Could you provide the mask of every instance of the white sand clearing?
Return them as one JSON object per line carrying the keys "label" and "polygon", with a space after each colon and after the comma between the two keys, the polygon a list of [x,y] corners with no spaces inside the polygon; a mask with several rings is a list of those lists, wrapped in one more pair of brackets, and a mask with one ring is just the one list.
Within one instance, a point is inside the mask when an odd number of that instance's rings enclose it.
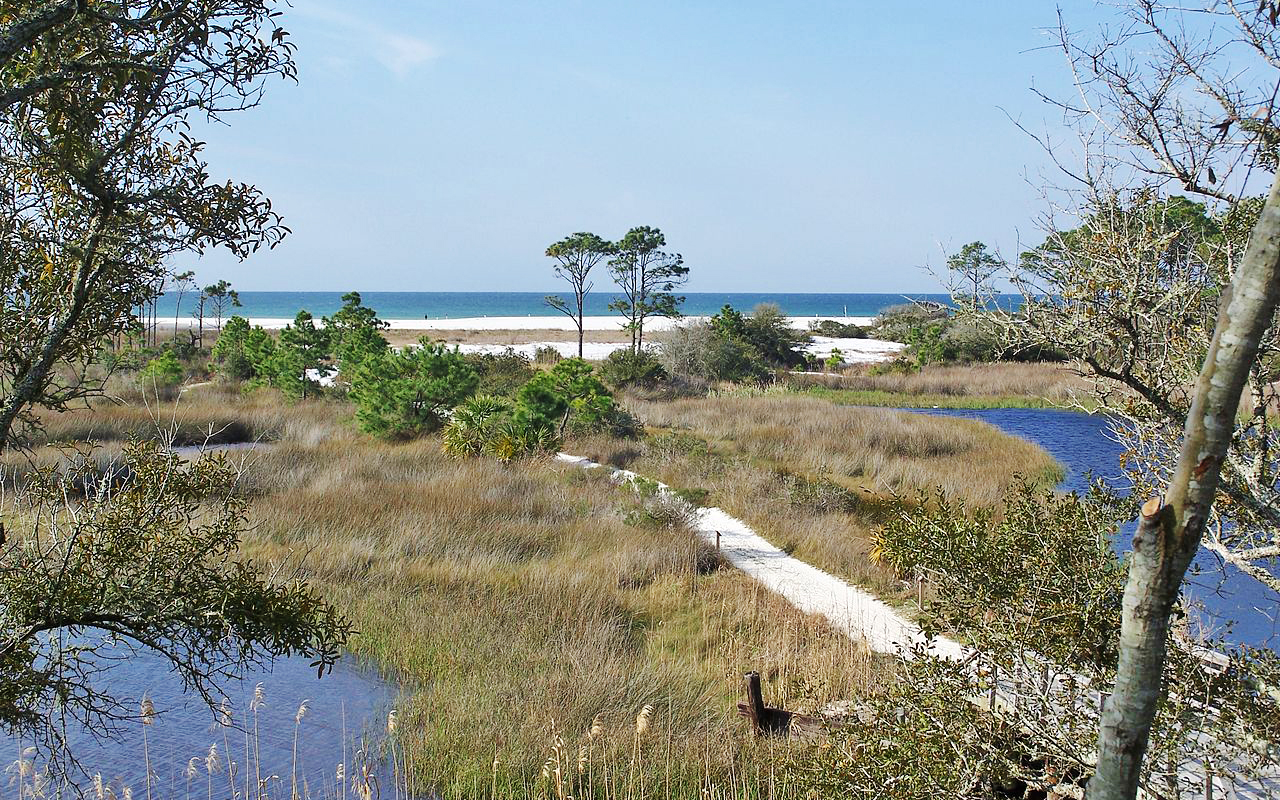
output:
{"label": "white sand clearing", "polygon": [[[482,317],[439,319],[400,319],[386,320],[392,330],[542,330],[576,331],[575,321],[564,315],[552,316],[528,316]],[[599,331],[616,331],[622,329],[624,324],[620,316],[584,316],[584,330]],[[863,326],[870,325],[872,317],[788,317],[790,325],[805,330],[812,321],[826,319]],[[646,331],[662,331],[692,321],[707,320],[705,316],[692,316],[675,320],[664,318],[654,318],[646,322]],[[280,329],[292,323],[292,319],[276,318],[250,318],[250,323],[268,329]]]}
{"label": "white sand clearing", "polygon": [[[879,363],[892,360],[904,346],[899,343],[870,339],[836,339],[825,337],[814,337],[814,342],[802,349],[824,360],[830,356],[833,349],[839,349],[844,363],[849,364]],[[564,357],[577,356],[577,342],[562,342],[536,341],[519,344],[462,344],[457,346],[463,353],[477,353],[500,354],[509,349],[531,358],[538,348],[552,348]],[[603,360],[613,352],[630,348],[628,343],[585,342],[583,349],[583,357],[588,360]]]}

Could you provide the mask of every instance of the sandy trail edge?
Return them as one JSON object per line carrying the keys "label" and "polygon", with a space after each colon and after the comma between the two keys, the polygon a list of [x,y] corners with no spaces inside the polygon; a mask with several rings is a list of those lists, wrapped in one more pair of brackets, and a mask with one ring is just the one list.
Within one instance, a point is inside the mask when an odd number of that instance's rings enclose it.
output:
{"label": "sandy trail edge", "polygon": [[[720,553],[733,565],[802,611],[822,615],[834,627],[852,638],[862,640],[875,652],[898,654],[923,646],[933,655],[953,660],[963,660],[970,654],[969,650],[953,640],[943,637],[927,638],[920,628],[878,598],[787,554],[757,534],[744,522],[715,507],[694,509],[693,527],[700,538],[714,546],[719,533]],[[608,467],[579,456],[558,452],[556,460],[586,469],[608,468],[617,483],[634,482],[639,476],[634,472]],[[668,486],[658,483],[659,491],[668,496],[675,496]]]}

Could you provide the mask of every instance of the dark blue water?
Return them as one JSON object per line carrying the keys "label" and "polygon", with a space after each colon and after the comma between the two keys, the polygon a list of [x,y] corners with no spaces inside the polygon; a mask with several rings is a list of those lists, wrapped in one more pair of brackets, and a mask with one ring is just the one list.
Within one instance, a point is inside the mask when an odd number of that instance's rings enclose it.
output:
{"label": "dark blue water", "polygon": [[[396,697],[396,689],[376,672],[345,656],[322,680],[304,658],[280,659],[273,666],[223,686],[232,714],[231,727],[218,725],[213,712],[180,684],[161,658],[145,652],[111,666],[101,682],[134,712],[145,693],[156,709],[156,720],[145,729],[155,797],[186,797],[189,781],[185,773],[192,758],[199,759],[189,787],[194,796],[206,798],[211,780],[214,797],[230,797],[228,768],[233,761],[237,787],[243,795],[246,773],[252,786],[259,774],[272,783],[268,790],[273,796],[290,796],[295,764],[300,791],[305,782],[310,797],[333,796],[337,765],[343,762],[346,775],[351,776],[362,741],[370,743],[370,757],[377,761],[387,717]],[[146,797],[142,723],[125,724],[118,737],[102,741],[68,723],[66,733],[70,748],[86,775],[75,776],[75,784],[87,790],[95,773],[121,797],[128,786],[136,798]],[[7,764],[22,750],[21,742],[0,737]],[[250,704],[259,683],[265,699],[258,709],[256,734]],[[210,778],[205,765],[211,747],[216,745],[220,766]],[[300,723],[295,723],[299,707],[306,700],[309,706]],[[298,735],[298,759],[293,754],[295,727]],[[38,756],[34,759],[38,769],[43,760]]]}
{"label": "dark blue water", "polygon": [[[384,320],[406,320],[495,316],[559,316],[544,301],[546,295],[561,293],[560,287],[553,287],[547,292],[361,292],[364,305],[374,308]],[[898,294],[833,293],[687,293],[682,312],[690,316],[713,315],[727,303],[740,310],[749,310],[762,303],[774,303],[790,316],[874,316],[887,307],[908,302],[908,296]],[[242,306],[229,312],[251,318],[291,318],[304,308],[317,317],[331,314],[340,308],[342,292],[270,292],[244,291],[239,293]],[[589,315],[613,315],[607,306],[617,296],[611,293],[595,292],[588,295],[584,312]],[[161,320],[174,318],[177,295],[170,293],[160,299],[158,314]],[[182,297],[181,316],[188,317],[195,309],[195,295],[188,293]],[[949,303],[949,296],[942,294],[913,294],[910,299]],[[1017,302],[1018,296],[1008,295],[1001,298],[1001,306]]]}
{"label": "dark blue water", "polygon": [[[1066,468],[1066,475],[1059,488],[1082,493],[1088,489],[1090,480],[1100,480],[1122,494],[1127,490],[1119,460],[1125,448],[1112,434],[1107,417],[1067,411],[1032,409],[994,409],[990,410],[930,410],[924,413],[963,417],[982,420],[1006,432],[1032,441],[1048,452]],[[1193,565],[1186,594],[1194,623],[1233,642],[1280,649],[1280,595],[1203,549]],[[1134,530],[1131,524],[1121,531],[1116,543],[1117,552],[1128,552]]]}

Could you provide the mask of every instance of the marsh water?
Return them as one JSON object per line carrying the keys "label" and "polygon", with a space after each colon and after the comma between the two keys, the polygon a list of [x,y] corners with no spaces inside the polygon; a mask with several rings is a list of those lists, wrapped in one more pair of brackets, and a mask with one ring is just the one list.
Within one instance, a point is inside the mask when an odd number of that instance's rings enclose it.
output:
{"label": "marsh water", "polygon": [[[1101,480],[1122,493],[1125,488],[1119,459],[1124,448],[1111,434],[1107,417],[1067,411],[1034,409],[946,410],[931,409],[923,413],[970,418],[984,421],[1006,432],[1032,441],[1048,452],[1064,466],[1066,473],[1060,489],[1084,493],[1092,480]],[[1194,563],[1186,594],[1193,622],[1236,643],[1280,649],[1280,595],[1203,549]],[[1116,543],[1117,552],[1128,551],[1134,528],[1131,524],[1121,531]]]}

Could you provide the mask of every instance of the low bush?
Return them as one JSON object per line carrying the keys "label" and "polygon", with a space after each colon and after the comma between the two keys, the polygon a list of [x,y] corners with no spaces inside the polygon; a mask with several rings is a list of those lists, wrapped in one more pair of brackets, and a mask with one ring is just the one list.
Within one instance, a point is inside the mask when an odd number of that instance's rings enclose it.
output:
{"label": "low bush", "polygon": [[435,430],[442,426],[446,413],[471,395],[478,384],[476,372],[457,349],[450,350],[442,343],[423,337],[417,347],[383,353],[364,360],[351,378],[350,396],[357,406],[356,417],[363,431],[385,438],[405,439]]}
{"label": "low bush", "polygon": [[645,349],[635,353],[627,349],[612,352],[601,366],[600,373],[604,382],[616,388],[622,388],[634,385],[653,385],[667,378],[667,373],[658,357]]}
{"label": "low bush", "polygon": [[809,323],[809,332],[813,335],[835,338],[854,338],[859,339],[868,337],[867,331],[863,327],[850,323],[843,323],[833,319],[818,319]]}
{"label": "low bush", "polygon": [[509,347],[502,353],[482,353],[466,354],[465,359],[478,376],[477,394],[510,398],[514,397],[518,390],[534,376],[535,372],[528,357]]}

